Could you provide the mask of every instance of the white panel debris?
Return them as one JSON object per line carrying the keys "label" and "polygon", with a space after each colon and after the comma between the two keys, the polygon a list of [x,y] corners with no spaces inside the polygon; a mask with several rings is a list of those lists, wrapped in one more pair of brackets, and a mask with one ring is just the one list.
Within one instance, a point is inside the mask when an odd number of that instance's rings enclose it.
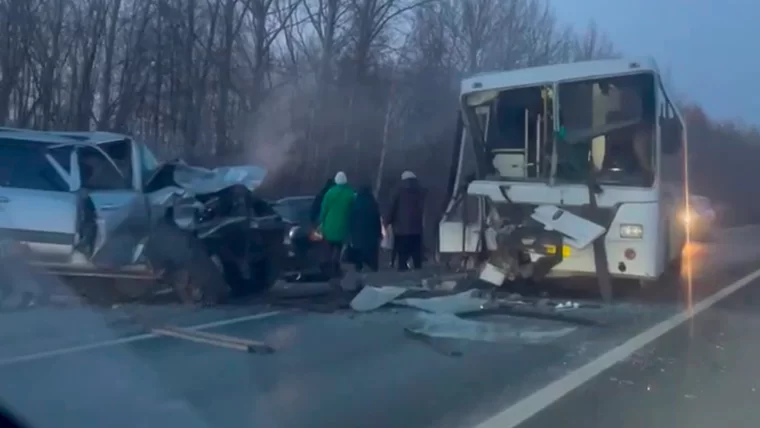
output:
{"label": "white panel debris", "polygon": [[490,263],[485,263],[479,275],[479,279],[481,280],[499,287],[504,283],[507,277],[507,273],[501,269],[494,265]]}
{"label": "white panel debris", "polygon": [[430,337],[452,339],[490,342],[494,343],[515,340],[522,342],[535,343],[557,339],[575,331],[576,327],[567,327],[551,330],[527,329],[523,327],[517,328],[507,324],[493,323],[464,319],[452,314],[439,313],[435,314],[422,312],[417,315],[416,325],[407,329],[412,333]]}
{"label": "white panel debris", "polygon": [[395,300],[404,293],[409,290],[407,287],[391,286],[376,287],[366,286],[354,297],[350,303],[350,307],[357,312],[365,312],[375,310]]}
{"label": "white panel debris", "polygon": [[543,205],[536,208],[531,216],[535,220],[543,224],[547,230],[555,230],[566,236],[565,241],[571,246],[578,249],[582,249],[588,246],[595,240],[605,233],[606,229],[598,224],[587,220],[581,217],[552,205]]}
{"label": "white panel debris", "polygon": [[459,314],[474,312],[483,309],[488,302],[488,299],[477,296],[478,290],[467,291],[451,295],[427,298],[409,298],[397,300],[394,303],[419,309],[430,313]]}

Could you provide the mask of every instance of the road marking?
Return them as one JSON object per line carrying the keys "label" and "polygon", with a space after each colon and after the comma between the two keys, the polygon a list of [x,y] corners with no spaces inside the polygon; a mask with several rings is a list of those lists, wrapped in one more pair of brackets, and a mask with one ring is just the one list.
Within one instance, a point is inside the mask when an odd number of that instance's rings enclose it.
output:
{"label": "road marking", "polygon": [[[16,364],[82,352],[121,345],[158,338],[162,336],[156,334],[146,333],[82,345],[63,348],[0,359],[0,367]],[[185,328],[191,330],[203,330],[268,318],[284,313],[280,311],[272,311],[263,313],[244,316],[195,325]]]}
{"label": "road marking", "polygon": [[654,341],[682,324],[760,277],[760,268],[752,273],[738,280],[694,305],[691,310],[687,309],[656,325],[635,336],[624,343],[602,355],[593,361],[581,367],[517,402],[474,428],[512,428],[516,427],[572,391],[589,381],[604,371],[626,359],[638,350]]}

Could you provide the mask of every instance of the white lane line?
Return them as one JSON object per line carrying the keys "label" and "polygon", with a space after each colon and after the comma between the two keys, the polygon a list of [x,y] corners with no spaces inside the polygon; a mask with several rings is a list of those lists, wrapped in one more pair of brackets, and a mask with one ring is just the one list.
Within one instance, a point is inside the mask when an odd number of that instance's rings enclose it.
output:
{"label": "white lane line", "polygon": [[[70,354],[137,342],[161,337],[161,335],[146,333],[115,339],[97,342],[88,344],[56,349],[23,355],[0,359],[0,367]],[[203,330],[268,318],[284,313],[280,311],[272,311],[263,313],[244,316],[195,325],[186,328],[192,330]]]}
{"label": "white lane line", "polygon": [[627,358],[640,349],[717,303],[760,277],[760,268],[752,273],[740,279],[694,305],[691,312],[687,309],[635,336],[624,343],[602,355],[593,361],[583,366],[526,397],[480,424],[474,428],[514,428],[580,386],[589,381],[602,372]]}

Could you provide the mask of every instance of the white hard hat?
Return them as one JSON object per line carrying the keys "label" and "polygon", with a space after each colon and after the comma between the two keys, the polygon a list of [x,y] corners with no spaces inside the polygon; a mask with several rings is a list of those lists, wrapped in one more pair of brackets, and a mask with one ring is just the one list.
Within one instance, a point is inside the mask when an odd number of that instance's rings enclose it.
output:
{"label": "white hard hat", "polygon": [[415,174],[411,171],[407,171],[409,170],[402,172],[401,178],[402,180],[413,179],[417,178]]}
{"label": "white hard hat", "polygon": [[339,171],[335,176],[334,180],[336,184],[346,184],[347,182],[347,178],[346,174],[342,171]]}

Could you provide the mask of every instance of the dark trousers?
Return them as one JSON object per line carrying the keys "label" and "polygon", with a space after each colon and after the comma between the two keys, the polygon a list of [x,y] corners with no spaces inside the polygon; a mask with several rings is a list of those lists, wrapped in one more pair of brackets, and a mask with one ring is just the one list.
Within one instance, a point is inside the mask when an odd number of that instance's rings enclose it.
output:
{"label": "dark trousers", "polygon": [[337,242],[327,241],[327,258],[324,269],[326,275],[330,278],[338,278],[342,276],[341,261],[343,246],[343,242]]}
{"label": "dark trousers", "polygon": [[377,272],[379,267],[379,251],[373,251],[369,249],[356,249],[352,255],[354,264],[357,272],[361,272],[366,266],[371,272]]}
{"label": "dark trousers", "polygon": [[397,268],[400,271],[404,271],[408,270],[408,263],[410,259],[415,270],[418,270],[422,268],[422,258],[423,254],[422,243],[422,234],[415,234],[411,235],[394,235],[394,248],[397,252],[398,256],[397,263],[398,263]]}
{"label": "dark trousers", "polygon": [[[396,264],[398,260],[398,247],[395,243],[391,249],[391,253],[390,266],[392,267],[396,266]],[[394,234],[394,238],[395,240],[395,236]]]}

